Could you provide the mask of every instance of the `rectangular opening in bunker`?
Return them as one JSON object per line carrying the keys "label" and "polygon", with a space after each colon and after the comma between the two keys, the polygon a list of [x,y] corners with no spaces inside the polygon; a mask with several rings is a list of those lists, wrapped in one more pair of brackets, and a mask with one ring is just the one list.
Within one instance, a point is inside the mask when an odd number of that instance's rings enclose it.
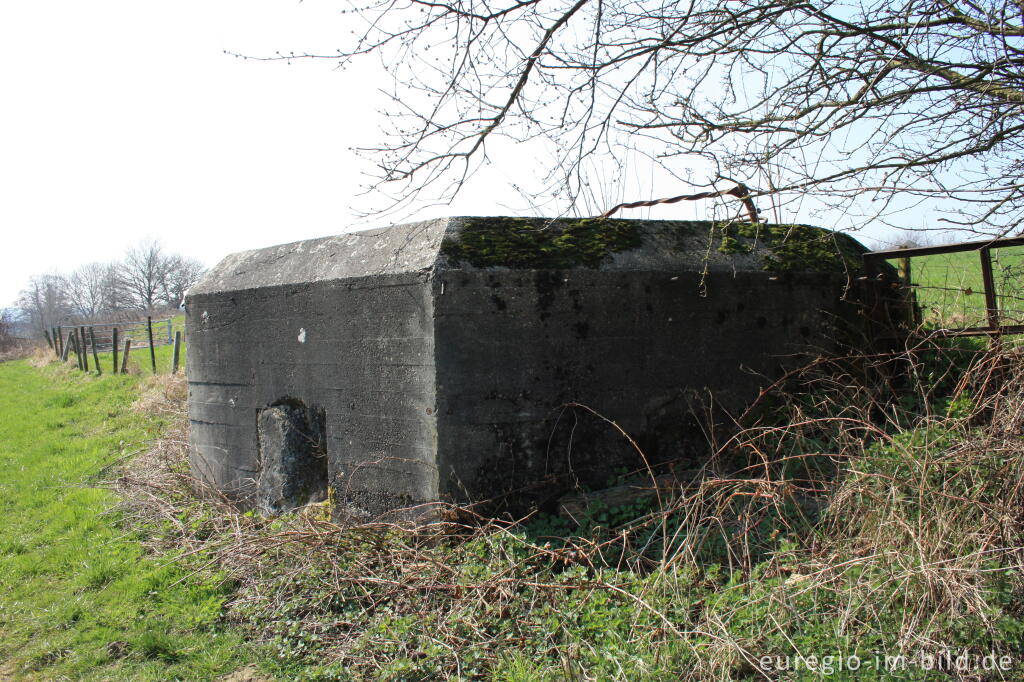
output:
{"label": "rectangular opening in bunker", "polygon": [[285,398],[258,410],[256,420],[259,461],[256,506],[262,514],[277,515],[327,498],[328,464],[325,413],[322,408],[306,405],[299,399]]}

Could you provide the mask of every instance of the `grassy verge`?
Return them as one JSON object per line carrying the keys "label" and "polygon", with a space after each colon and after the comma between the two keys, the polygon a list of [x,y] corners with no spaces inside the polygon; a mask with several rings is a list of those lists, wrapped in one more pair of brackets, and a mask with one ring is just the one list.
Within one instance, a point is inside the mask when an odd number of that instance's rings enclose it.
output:
{"label": "grassy verge", "polygon": [[215,574],[188,577],[189,567],[147,554],[140,540],[147,529],[126,527],[106,480],[117,464],[145,447],[167,424],[168,418],[131,409],[141,392],[138,376],[90,376],[53,364],[40,369],[24,361],[0,364],[0,482],[2,489],[0,523],[0,659],[9,662],[5,669],[25,676],[106,679],[208,679],[237,667],[243,654],[242,639],[221,626],[222,606],[232,589]]}

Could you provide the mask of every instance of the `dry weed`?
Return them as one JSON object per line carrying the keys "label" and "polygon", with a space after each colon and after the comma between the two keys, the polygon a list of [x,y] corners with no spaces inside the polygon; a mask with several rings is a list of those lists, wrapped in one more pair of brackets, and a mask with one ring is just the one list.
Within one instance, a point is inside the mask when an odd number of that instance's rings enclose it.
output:
{"label": "dry weed", "polygon": [[[35,340],[13,339],[8,339],[8,342],[0,352],[0,362],[28,359],[36,366],[42,366],[34,363],[41,362],[48,355],[53,359],[53,352],[43,343]],[[47,364],[45,361],[41,364]]]}
{"label": "dry weed", "polygon": [[139,397],[132,406],[134,410],[148,414],[163,415],[175,415],[179,417],[179,421],[185,421],[185,404],[188,388],[184,373],[172,374],[147,375],[142,381]]}
{"label": "dry weed", "polygon": [[59,362],[59,358],[55,354],[52,349],[46,346],[38,345],[33,348],[30,355],[27,356],[29,364],[37,368],[43,367],[55,362]]}
{"label": "dry weed", "polygon": [[178,416],[163,438],[125,468],[118,482],[131,520],[160,530],[149,535],[150,547],[199,571],[218,571],[238,585],[227,617],[291,661],[318,661],[359,677],[386,676],[401,668],[429,678],[487,674],[512,666],[555,677],[687,677],[691,679],[771,678],[759,657],[806,652],[809,641],[861,653],[861,642],[899,654],[986,646],[1005,651],[1007,619],[1020,618],[1020,571],[1024,566],[1024,359],[1015,350],[975,360],[967,373],[950,372],[947,361],[919,362],[932,349],[921,347],[909,356],[916,377],[897,397],[842,362],[819,362],[767,392],[699,473],[658,492],[658,504],[602,523],[538,528],[538,518],[508,524],[457,509],[443,517],[462,520],[412,528],[388,524],[338,525],[320,508],[278,519],[264,519],[240,511],[190,476],[182,378],[150,378],[136,408]]}

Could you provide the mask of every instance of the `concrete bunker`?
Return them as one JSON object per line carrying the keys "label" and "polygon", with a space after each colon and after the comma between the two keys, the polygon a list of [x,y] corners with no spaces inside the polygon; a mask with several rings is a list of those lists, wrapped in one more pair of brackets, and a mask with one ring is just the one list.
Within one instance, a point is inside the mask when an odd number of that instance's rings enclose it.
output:
{"label": "concrete bunker", "polygon": [[[602,488],[616,472],[640,468],[644,462],[617,429],[633,435],[653,466],[700,456],[690,442],[695,405],[711,395],[722,412],[737,413],[787,367],[835,346],[837,330],[855,334],[862,325],[862,308],[853,295],[864,248],[849,236],[803,225],[726,224],[698,221],[574,220],[463,217],[367,230],[234,254],[221,261],[190,293],[187,302],[189,400],[192,466],[195,474],[242,504],[275,513],[333,492],[336,516],[347,519],[416,518],[442,503],[478,503],[488,510],[519,513],[533,506],[544,507],[573,487]],[[294,449],[295,435],[305,429],[321,434],[324,456]],[[282,401],[282,396],[302,396],[301,404]],[[305,466],[320,467],[306,478]]]}

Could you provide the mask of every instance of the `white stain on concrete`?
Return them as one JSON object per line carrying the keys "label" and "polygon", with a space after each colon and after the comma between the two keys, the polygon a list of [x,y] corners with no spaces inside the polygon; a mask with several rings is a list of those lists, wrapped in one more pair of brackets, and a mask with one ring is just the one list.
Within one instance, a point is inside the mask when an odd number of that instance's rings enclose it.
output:
{"label": "white stain on concrete", "polygon": [[304,328],[300,328],[297,339],[299,343],[305,343],[306,339],[306,331]]}

